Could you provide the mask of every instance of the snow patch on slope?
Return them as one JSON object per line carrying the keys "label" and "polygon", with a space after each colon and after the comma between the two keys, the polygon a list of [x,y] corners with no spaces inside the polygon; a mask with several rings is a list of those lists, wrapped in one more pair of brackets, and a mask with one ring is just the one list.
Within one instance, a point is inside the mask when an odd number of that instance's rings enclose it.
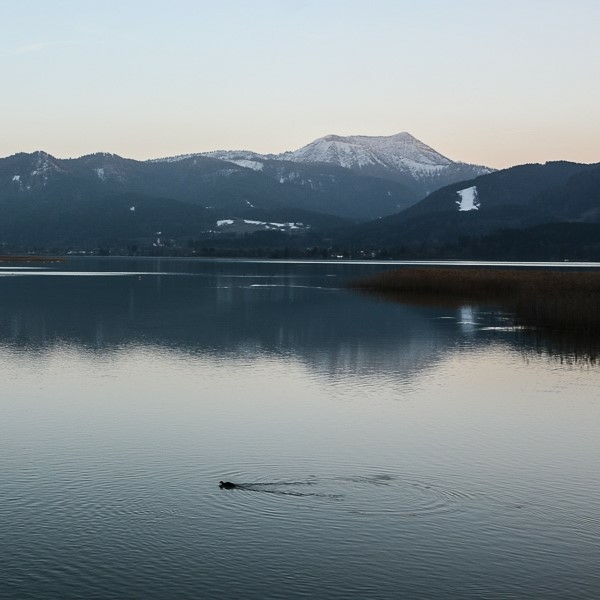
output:
{"label": "snow patch on slope", "polygon": [[242,159],[234,159],[229,161],[239,166],[250,169],[256,171],[262,171],[264,166],[263,163],[257,161]]}
{"label": "snow patch on slope", "polygon": [[247,231],[247,227],[244,229],[245,226],[250,226],[250,228],[266,230],[273,230],[285,232],[301,230],[306,229],[310,229],[310,225],[306,225],[301,222],[270,222],[248,219],[223,219],[216,222],[217,227],[237,230],[238,232]]}
{"label": "snow patch on slope", "polygon": [[465,211],[478,210],[480,206],[480,202],[478,200],[478,194],[476,185],[471,187],[457,191],[457,193],[461,198],[455,203],[459,205],[459,211]]}
{"label": "snow patch on slope", "polygon": [[266,156],[252,151],[244,150],[219,150],[215,151],[202,152],[200,155],[205,157],[214,158],[231,162],[238,160],[246,160],[257,161],[264,160]]}
{"label": "snow patch on slope", "polygon": [[235,163],[236,165],[255,170],[263,170],[263,165],[260,161],[266,159],[266,156],[261,154],[250,151],[236,150],[218,150],[198,153],[184,154],[168,157],[158,158],[149,160],[148,162],[166,162],[171,163],[183,161],[188,159],[192,159],[205,157],[217,159]]}
{"label": "snow patch on slope", "polygon": [[149,161],[146,162],[157,163],[163,162],[168,163],[173,163],[182,161],[187,159],[194,158],[202,155],[199,153],[194,153],[190,154],[183,154],[169,157],[165,157],[147,160]]}

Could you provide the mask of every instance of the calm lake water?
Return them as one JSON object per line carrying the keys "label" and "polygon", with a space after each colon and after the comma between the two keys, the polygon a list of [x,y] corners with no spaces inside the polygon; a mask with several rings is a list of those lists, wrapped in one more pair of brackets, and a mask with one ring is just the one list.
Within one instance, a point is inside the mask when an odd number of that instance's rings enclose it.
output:
{"label": "calm lake water", "polygon": [[[75,259],[66,263],[0,271],[0,592],[2,598],[237,598],[579,599],[600,597],[600,367],[565,360],[534,348],[524,332],[510,329],[508,316],[478,307],[439,308],[401,305],[345,290],[343,282],[392,266],[175,260]],[[240,489],[219,490],[220,479],[241,483]]]}

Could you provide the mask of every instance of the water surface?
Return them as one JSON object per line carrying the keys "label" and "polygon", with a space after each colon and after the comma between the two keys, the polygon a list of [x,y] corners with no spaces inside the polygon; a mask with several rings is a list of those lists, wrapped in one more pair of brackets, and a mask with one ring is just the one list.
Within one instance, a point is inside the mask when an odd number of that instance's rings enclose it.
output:
{"label": "water surface", "polygon": [[[21,271],[0,278],[0,565],[0,598],[199,598],[226,594],[246,598],[597,598],[600,587],[599,444],[600,374],[592,364],[563,361],[528,344],[528,337],[510,327],[510,316],[484,307],[437,308],[395,304],[345,290],[344,281],[382,268],[375,265],[166,260],[87,259]],[[219,490],[220,479],[241,483],[239,490]]]}

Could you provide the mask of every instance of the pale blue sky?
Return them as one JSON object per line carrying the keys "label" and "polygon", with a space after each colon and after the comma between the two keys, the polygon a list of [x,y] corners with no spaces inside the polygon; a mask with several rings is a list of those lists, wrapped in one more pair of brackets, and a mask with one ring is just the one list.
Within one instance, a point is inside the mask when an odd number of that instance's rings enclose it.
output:
{"label": "pale blue sky", "polygon": [[2,76],[0,156],[41,149],[61,158],[105,150],[138,159],[226,148],[274,152],[295,149],[325,134],[391,135],[405,130],[451,158],[498,167],[557,159],[600,162],[600,2],[596,0],[211,0],[18,0],[0,0],[0,64]]}

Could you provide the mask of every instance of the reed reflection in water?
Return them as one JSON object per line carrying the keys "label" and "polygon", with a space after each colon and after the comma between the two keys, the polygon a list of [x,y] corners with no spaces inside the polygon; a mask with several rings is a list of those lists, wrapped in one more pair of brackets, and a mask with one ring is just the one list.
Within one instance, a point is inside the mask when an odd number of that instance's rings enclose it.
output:
{"label": "reed reflection in water", "polygon": [[484,306],[504,313],[504,317],[515,330],[523,332],[522,342],[538,352],[558,356],[560,360],[596,364],[600,345],[600,273],[595,270],[512,268],[476,268],[471,266],[440,268],[406,268],[386,271],[350,282],[350,287],[402,303],[423,306],[454,307],[464,305]]}

